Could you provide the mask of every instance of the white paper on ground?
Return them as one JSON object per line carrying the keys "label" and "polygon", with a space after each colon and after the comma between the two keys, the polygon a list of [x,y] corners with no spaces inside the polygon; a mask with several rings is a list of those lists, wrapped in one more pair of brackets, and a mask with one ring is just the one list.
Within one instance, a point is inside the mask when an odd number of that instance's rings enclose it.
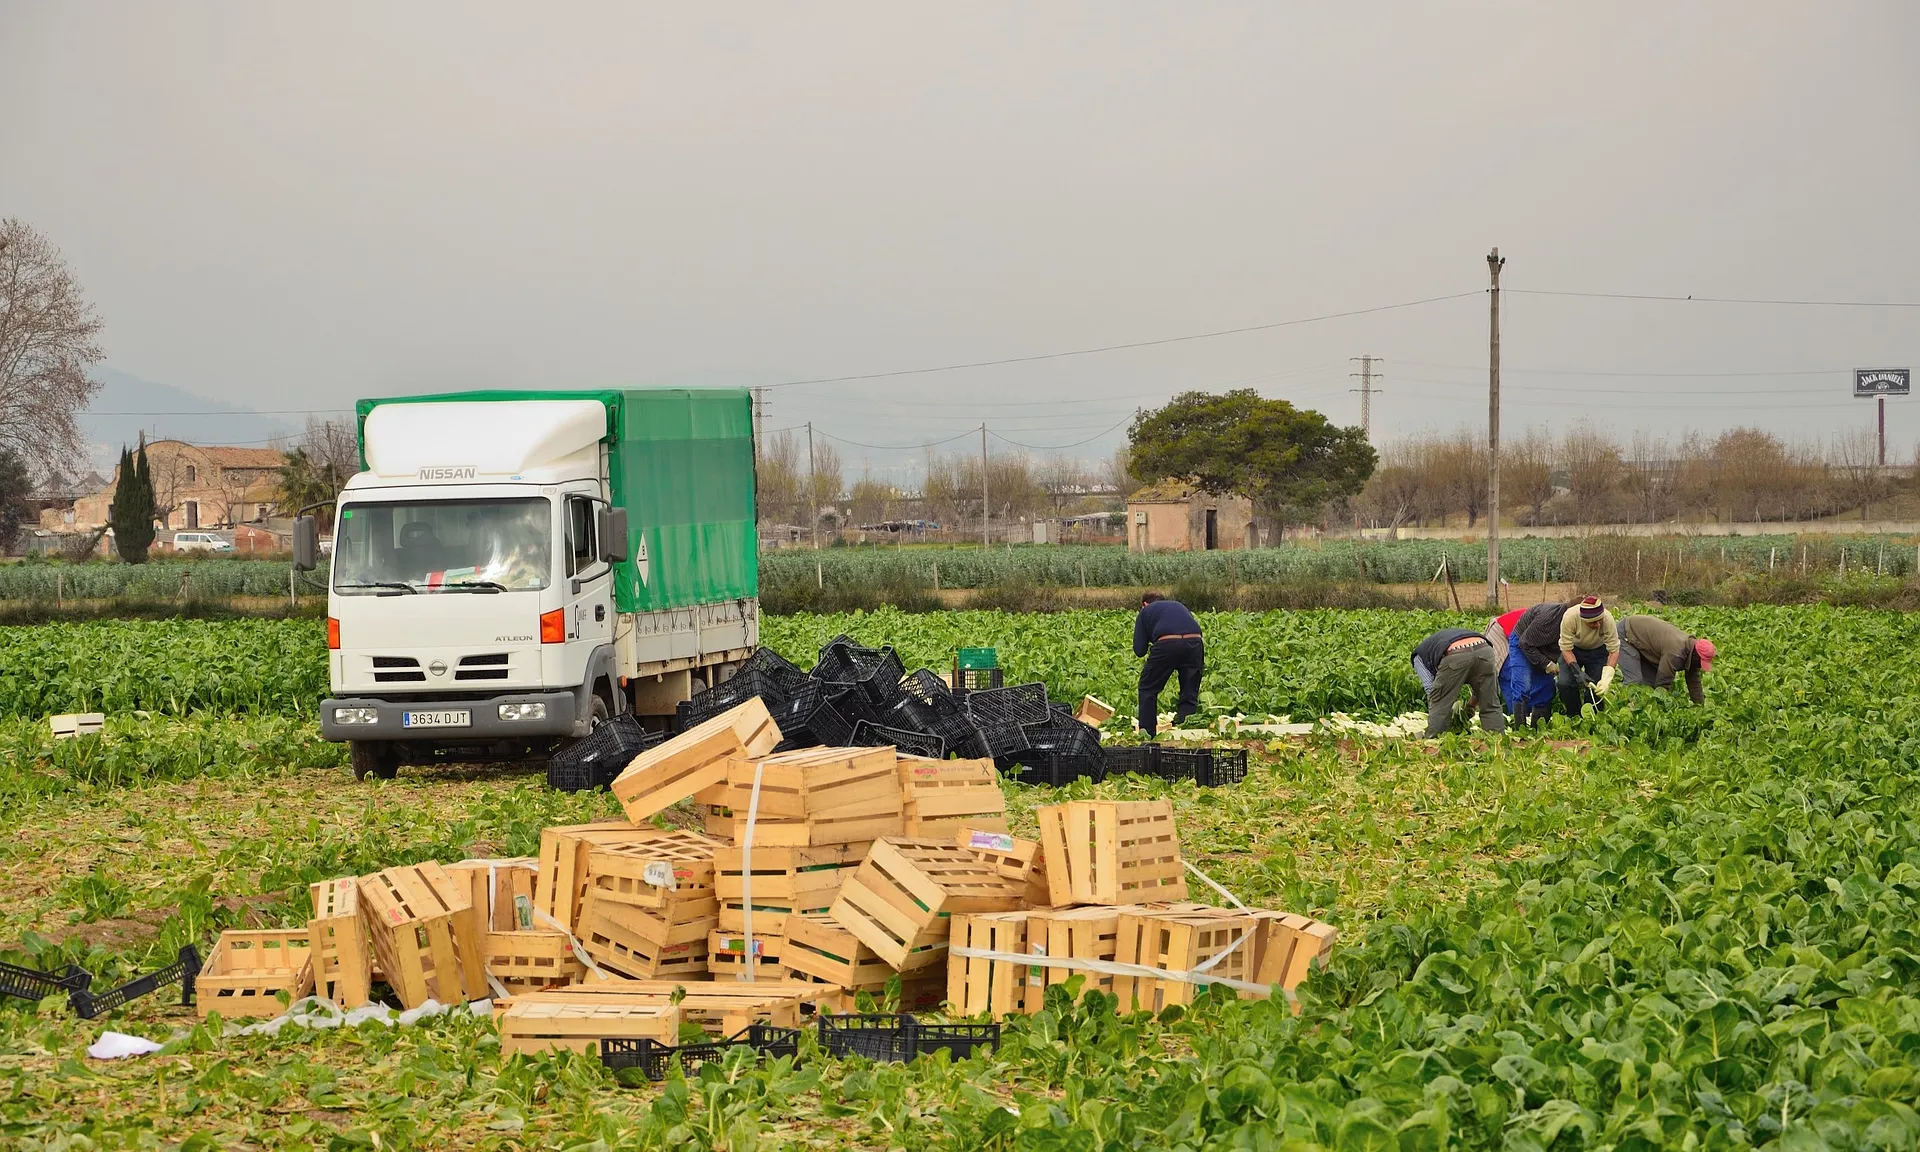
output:
{"label": "white paper on ground", "polygon": [[150,1054],[161,1050],[162,1045],[151,1040],[114,1031],[105,1031],[87,1050],[88,1056],[95,1059],[117,1059]]}

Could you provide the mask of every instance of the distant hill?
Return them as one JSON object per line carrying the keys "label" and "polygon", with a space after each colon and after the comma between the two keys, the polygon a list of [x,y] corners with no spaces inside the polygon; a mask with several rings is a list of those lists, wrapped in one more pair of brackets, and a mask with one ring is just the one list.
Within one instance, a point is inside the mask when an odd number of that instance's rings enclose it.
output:
{"label": "distant hill", "polygon": [[202,397],[172,386],[136,377],[112,368],[100,368],[93,375],[101,386],[80,421],[82,434],[90,448],[91,465],[105,474],[110,472],[122,445],[133,445],[144,430],[149,440],[180,439],[199,444],[240,444],[260,447],[273,437],[297,435],[305,423],[297,418],[270,416]]}

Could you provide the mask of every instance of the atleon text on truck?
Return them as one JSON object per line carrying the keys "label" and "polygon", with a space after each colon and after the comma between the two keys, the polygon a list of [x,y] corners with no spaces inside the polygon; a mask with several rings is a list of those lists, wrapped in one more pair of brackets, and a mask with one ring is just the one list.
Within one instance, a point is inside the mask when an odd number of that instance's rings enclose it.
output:
{"label": "atleon text on truck", "polygon": [[[331,695],[321,703],[322,736],[350,744],[355,774],[390,777],[405,763],[539,759],[613,715],[667,716],[698,687],[723,677],[758,645],[758,617],[751,399],[744,390],[632,390],[557,392],[483,392],[361,401],[357,407],[362,466],[336,502],[327,622]],[[318,560],[316,523],[305,517],[296,531],[296,564],[313,568]]]}

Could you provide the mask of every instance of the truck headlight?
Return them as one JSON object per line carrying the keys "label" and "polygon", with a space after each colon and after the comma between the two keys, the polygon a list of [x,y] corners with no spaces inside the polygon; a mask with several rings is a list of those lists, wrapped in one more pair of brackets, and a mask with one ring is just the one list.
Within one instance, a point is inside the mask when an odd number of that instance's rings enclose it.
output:
{"label": "truck headlight", "polygon": [[379,717],[378,709],[369,707],[335,707],[332,717],[337,725],[373,725],[378,723]]}
{"label": "truck headlight", "polygon": [[498,718],[503,721],[541,721],[546,719],[546,705],[543,701],[529,703],[505,703],[498,706]]}

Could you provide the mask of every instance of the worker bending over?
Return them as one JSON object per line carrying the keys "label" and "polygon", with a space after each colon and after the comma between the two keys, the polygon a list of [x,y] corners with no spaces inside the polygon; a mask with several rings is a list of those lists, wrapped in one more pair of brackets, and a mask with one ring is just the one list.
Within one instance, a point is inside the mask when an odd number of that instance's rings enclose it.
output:
{"label": "worker bending over", "polygon": [[1437,738],[1447,732],[1462,685],[1470,686],[1472,706],[1478,711],[1483,729],[1496,734],[1505,730],[1505,718],[1498,682],[1498,664],[1494,647],[1485,636],[1465,629],[1443,629],[1424,638],[1412,652],[1412,665],[1427,694],[1429,714],[1426,738]]}
{"label": "worker bending over", "polygon": [[1624,680],[1633,684],[1672,689],[1676,673],[1683,674],[1689,696],[1695,704],[1704,704],[1702,674],[1709,670],[1716,655],[1716,648],[1710,641],[1689,635],[1673,624],[1653,616],[1636,615],[1620,618],[1618,634],[1624,645],[1620,664]]}
{"label": "worker bending over", "polygon": [[1155,736],[1159,696],[1172,675],[1178,674],[1178,695],[1173,724],[1177,729],[1186,718],[1199,710],[1199,692],[1204,669],[1204,646],[1198,621],[1184,605],[1157,592],[1146,592],[1136,619],[1133,648],[1136,657],[1145,657],[1138,688],[1138,725],[1147,738]]}
{"label": "worker bending over", "polygon": [[1582,689],[1595,689],[1598,708],[1597,693],[1603,693],[1611,679],[1611,673],[1603,671],[1619,665],[1621,644],[1615,619],[1596,596],[1586,596],[1561,617],[1557,678],[1563,709],[1572,717],[1580,715]]}

